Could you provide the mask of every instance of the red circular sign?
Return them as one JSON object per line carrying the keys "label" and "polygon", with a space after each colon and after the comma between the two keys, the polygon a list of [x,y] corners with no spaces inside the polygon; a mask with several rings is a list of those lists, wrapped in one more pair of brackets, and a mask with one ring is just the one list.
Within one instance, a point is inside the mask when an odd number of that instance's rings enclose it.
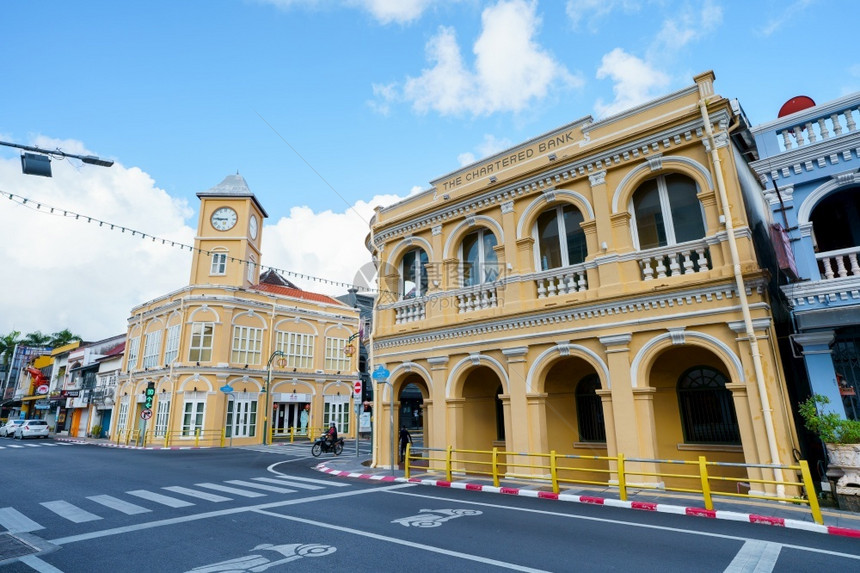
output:
{"label": "red circular sign", "polygon": [[146,420],[147,420],[151,419],[152,415],[152,410],[150,409],[145,409],[141,411],[140,415],[141,419]]}
{"label": "red circular sign", "polygon": [[355,381],[354,384],[354,393],[356,396],[360,396],[362,391],[362,382],[360,381]]}
{"label": "red circular sign", "polygon": [[37,387],[37,394],[47,394],[49,390],[49,386],[44,384]]}

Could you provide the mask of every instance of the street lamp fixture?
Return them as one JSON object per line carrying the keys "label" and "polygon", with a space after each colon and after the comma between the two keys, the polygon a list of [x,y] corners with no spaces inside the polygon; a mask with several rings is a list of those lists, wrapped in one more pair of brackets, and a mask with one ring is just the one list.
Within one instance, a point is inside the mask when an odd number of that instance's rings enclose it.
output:
{"label": "street lamp fixture", "polygon": [[29,146],[7,142],[0,141],[0,145],[21,149],[31,153],[22,153],[21,157],[22,167],[22,172],[25,174],[48,177],[52,177],[51,166],[51,156],[56,157],[65,158],[69,157],[77,159],[87,164],[105,167],[111,167],[115,162],[91,155],[80,155],[68,153],[58,150],[47,150],[33,146]]}
{"label": "street lamp fixture", "polygon": [[269,437],[268,422],[270,403],[269,397],[270,395],[269,389],[271,381],[272,367],[273,360],[277,357],[281,358],[280,363],[281,367],[286,366],[286,359],[287,355],[282,351],[276,350],[270,356],[267,363],[267,375],[265,387],[263,391],[265,395],[265,400],[263,417],[263,429],[264,433],[263,440],[263,445],[270,445]]}

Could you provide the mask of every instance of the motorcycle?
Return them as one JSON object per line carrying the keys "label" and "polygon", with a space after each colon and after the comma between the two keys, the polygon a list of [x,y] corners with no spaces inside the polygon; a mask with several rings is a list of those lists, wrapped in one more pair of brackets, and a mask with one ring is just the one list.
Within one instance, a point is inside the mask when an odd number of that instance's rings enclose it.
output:
{"label": "motorcycle", "polygon": [[332,452],[336,455],[340,455],[342,453],[344,446],[344,442],[343,438],[337,438],[332,445],[327,441],[325,433],[314,441],[311,452],[314,457],[319,457],[323,453],[327,453]]}

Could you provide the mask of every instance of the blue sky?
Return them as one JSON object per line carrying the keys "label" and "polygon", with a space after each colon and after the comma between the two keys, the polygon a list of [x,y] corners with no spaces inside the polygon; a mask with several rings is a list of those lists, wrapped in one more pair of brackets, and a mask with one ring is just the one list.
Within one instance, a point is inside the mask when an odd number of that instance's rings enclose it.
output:
{"label": "blue sky", "polygon": [[[429,181],[466,164],[584,116],[602,117],[692,84],[693,75],[713,68],[718,94],[739,99],[753,124],[773,120],[783,101],[803,93],[821,103],[860,89],[860,58],[849,26],[860,14],[854,1],[675,1],[581,0],[559,1],[493,0],[220,0],[124,2],[44,2],[5,2],[0,22],[6,53],[0,67],[0,140],[100,155],[118,162],[110,170],[55,160],[52,180],[21,175],[17,151],[0,146],[0,190],[162,236],[192,240],[198,204],[195,194],[238,170],[271,215],[264,230],[264,264],[350,283],[367,255],[363,244],[372,207],[429,187]],[[7,276],[20,277],[0,303],[0,332],[70,328],[93,340],[123,331],[130,307],[188,282],[188,255],[56,218],[5,201],[0,206],[0,260]],[[344,288],[306,281],[303,288],[338,294]]]}

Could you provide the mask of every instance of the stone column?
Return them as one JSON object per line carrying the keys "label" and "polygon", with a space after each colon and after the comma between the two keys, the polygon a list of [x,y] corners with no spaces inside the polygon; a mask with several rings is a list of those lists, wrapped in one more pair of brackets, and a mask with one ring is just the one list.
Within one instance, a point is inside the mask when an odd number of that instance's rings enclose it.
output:
{"label": "stone column", "polygon": [[[425,406],[425,447],[432,447],[440,449],[446,448],[448,444],[454,443],[453,438],[446,424],[446,388],[448,373],[447,365],[449,360],[447,356],[429,357],[427,361],[430,367],[432,382],[430,389],[431,402],[442,407],[431,407]],[[430,468],[444,470],[444,464],[437,462],[430,462]],[[431,457],[443,457],[439,451],[431,453]]]}
{"label": "stone column", "polygon": [[835,339],[835,333],[832,329],[826,331],[812,332],[799,334],[794,336],[794,341],[803,347],[802,354],[813,394],[820,394],[829,398],[830,403],[821,407],[825,410],[836,413],[845,418],[845,412],[838,386],[835,369],[833,363],[831,346]]}

